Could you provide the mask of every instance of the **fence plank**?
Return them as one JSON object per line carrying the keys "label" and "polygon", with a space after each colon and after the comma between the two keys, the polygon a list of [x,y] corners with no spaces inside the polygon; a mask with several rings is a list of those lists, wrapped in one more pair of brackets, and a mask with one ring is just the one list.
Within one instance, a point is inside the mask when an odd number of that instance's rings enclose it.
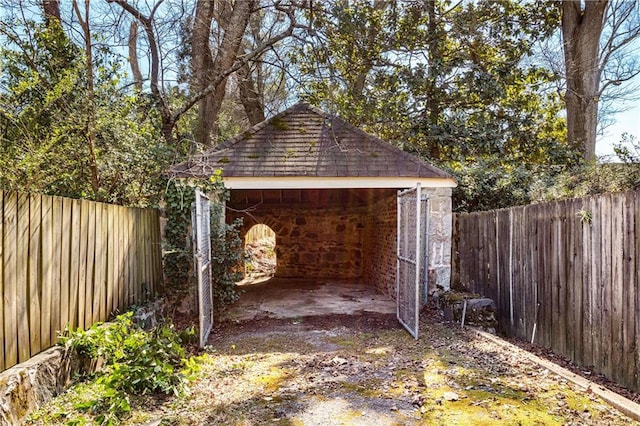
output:
{"label": "fence plank", "polygon": [[564,283],[565,295],[565,310],[564,314],[566,327],[565,342],[565,351],[563,355],[573,358],[573,349],[575,342],[575,331],[573,321],[575,306],[575,294],[573,290],[574,269],[574,255],[572,223],[573,207],[573,200],[568,200],[564,202],[562,215],[563,217],[563,242],[565,258],[564,260],[565,268],[565,275],[560,280]]}
{"label": "fence plank", "polygon": [[153,238],[153,228],[152,224],[153,216],[151,210],[144,210],[146,219],[145,233],[148,237],[144,240],[146,244],[145,257],[145,263],[147,271],[147,293],[145,296],[145,300],[149,300],[152,294],[154,294],[153,281],[153,247],[154,243]]}
{"label": "fence plank", "polygon": [[23,362],[30,358],[29,318],[28,305],[29,307],[27,282],[28,278],[28,267],[29,221],[29,195],[20,193],[18,196],[18,205],[17,210],[18,214],[17,231],[16,260],[16,281],[17,287],[16,300],[18,335],[18,361]]}
{"label": "fence plank", "polygon": [[93,312],[94,286],[95,245],[96,223],[96,204],[83,200],[82,204],[83,216],[83,231],[86,236],[86,253],[85,257],[80,259],[81,265],[81,272],[84,268],[85,296],[85,328],[88,328],[93,322],[94,316]]}
{"label": "fence plank", "polygon": [[127,305],[131,303],[132,275],[132,268],[133,258],[131,249],[132,241],[132,236],[131,234],[133,230],[131,223],[131,212],[129,211],[123,216],[124,222],[123,229],[125,230],[124,235],[124,248],[126,257],[125,268],[125,278],[124,282],[125,286],[125,302]]}
{"label": "fence plank", "polygon": [[80,257],[80,246],[83,235],[81,233],[81,200],[72,200],[69,206],[70,210],[71,220],[70,231],[71,229],[70,256],[70,262],[74,265],[70,267],[69,300],[69,311],[68,320],[70,329],[74,330],[78,328],[80,323],[80,307],[84,302],[84,295],[80,288],[80,269],[77,262]]}
{"label": "fence plank", "polygon": [[513,265],[514,270],[512,303],[514,304],[515,328],[515,335],[522,339],[525,334],[525,324],[524,320],[525,310],[522,299],[525,297],[525,289],[523,285],[525,271],[524,268],[522,244],[524,239],[522,223],[524,208],[515,208],[513,211],[513,248],[514,252]]}
{"label": "fence plank", "polygon": [[602,359],[601,355],[602,335],[602,263],[602,229],[603,225],[602,208],[602,198],[594,199],[592,225],[592,249],[591,258],[592,260],[591,293],[592,343],[592,358],[594,365],[601,365]]}
{"label": "fence plank", "polygon": [[593,365],[592,348],[592,332],[593,328],[592,311],[592,294],[591,290],[592,274],[592,267],[594,260],[592,257],[593,216],[594,212],[593,202],[593,197],[583,199],[581,213],[585,219],[581,221],[582,233],[582,256],[585,261],[582,266],[582,275],[583,279],[582,286],[583,307],[582,320],[583,327],[582,342],[583,349],[582,354],[583,365],[589,366]]}
{"label": "fence plank", "polygon": [[[469,281],[468,276],[468,269],[466,263],[466,252],[468,245],[463,246],[459,245],[457,247],[459,255],[458,256],[458,269],[460,273],[459,277],[461,286],[468,288]],[[465,242],[469,240],[465,234],[466,231],[467,215],[463,214],[458,217],[459,221],[458,228],[458,234],[461,238],[465,238]]]}
{"label": "fence plank", "polygon": [[545,227],[545,211],[543,206],[537,205],[536,220],[537,224],[536,245],[538,250],[536,259],[537,271],[537,298],[536,303],[537,315],[537,319],[535,344],[544,345],[543,339],[547,333],[545,326],[544,316],[546,308],[545,303],[545,267],[547,263],[547,257],[546,248],[544,243]]}
{"label": "fence plank", "polygon": [[18,238],[17,239],[18,232],[17,223],[18,211],[17,194],[13,193],[5,193],[4,198],[4,302],[4,336],[5,368],[16,364],[18,359],[17,316],[17,282],[16,278],[17,268],[17,253],[16,249]]}
{"label": "fence plank", "polygon": [[[140,300],[142,301],[146,300],[146,294],[148,290],[149,286],[148,277],[148,268],[147,249],[148,245],[143,243],[142,236],[140,236],[140,264],[142,271],[143,276],[141,280],[144,285],[142,286],[141,291],[142,291]],[[147,228],[146,211],[141,209],[140,212],[142,225],[141,230],[141,235],[143,235],[147,232]]]}
{"label": "fence plank", "polygon": [[537,216],[538,218],[539,205],[531,205],[528,211],[529,234],[527,240],[528,244],[527,253],[529,256],[529,265],[530,271],[528,281],[529,281],[530,299],[526,301],[529,307],[531,314],[531,316],[528,330],[527,341],[531,341],[531,337],[533,336],[533,330],[537,320],[536,316],[538,297],[538,244],[537,246],[538,223]]}
{"label": "fence plank", "polygon": [[52,198],[44,195],[41,199],[41,242],[42,246],[41,269],[41,278],[42,292],[40,321],[41,339],[42,348],[45,349],[51,346],[51,325],[52,281],[52,255],[53,245]]}
{"label": "fence plank", "polygon": [[76,267],[78,270],[78,292],[79,296],[78,305],[78,326],[82,329],[88,328],[90,324],[86,318],[92,314],[87,312],[87,308],[91,295],[87,283],[87,264],[88,242],[89,216],[89,202],[82,200],[80,203],[79,244],[79,255],[76,260]]}
{"label": "fence plank", "polygon": [[[144,279],[144,272],[142,254],[143,249],[142,246],[142,230],[141,209],[137,208],[135,211],[135,221],[136,225],[135,234],[136,247],[135,254],[136,263],[135,264],[136,278],[135,282],[139,282],[142,283]],[[139,303],[143,300],[142,295],[142,286],[135,286],[135,302]]]}
{"label": "fence plank", "polygon": [[623,286],[622,321],[622,364],[621,375],[627,387],[632,387],[632,383],[636,373],[634,352],[635,348],[635,335],[634,312],[636,308],[635,303],[635,259],[635,241],[634,237],[635,229],[635,220],[634,216],[635,202],[635,196],[634,192],[629,191],[624,194],[623,227],[623,270],[622,275],[624,279]]}
{"label": "fence plank", "polygon": [[560,321],[558,321],[558,315],[560,311],[560,286],[558,282],[560,279],[559,253],[560,247],[560,219],[559,217],[560,205],[556,203],[552,208],[551,237],[551,250],[550,254],[551,264],[551,298],[549,299],[551,302],[552,317],[550,321],[553,325],[551,329],[551,349],[558,351],[560,344],[560,334],[563,330],[561,328]]}
{"label": "fence plank", "polygon": [[[502,249],[499,256],[500,266],[500,281],[498,301],[498,315],[499,325],[502,331],[506,331],[510,324],[509,289],[509,285],[511,277],[511,271],[509,263],[510,253],[510,233],[509,210],[498,210],[499,222],[499,237]],[[472,227],[471,222],[467,226]]]}
{"label": "fence plank", "polygon": [[156,293],[163,293],[165,290],[165,285],[163,273],[162,258],[162,239],[161,220],[159,212],[156,210],[154,219],[156,235],[155,241],[156,241],[155,251],[156,267],[156,282],[158,283],[158,287],[156,287]]}
{"label": "fence plank", "polygon": [[69,317],[70,307],[69,303],[70,297],[70,280],[73,258],[71,254],[71,241],[73,237],[71,226],[72,220],[71,216],[72,212],[72,200],[65,198],[62,201],[62,215],[61,219],[62,223],[61,234],[62,238],[61,242],[60,273],[60,305],[61,307],[59,321],[59,330],[64,330],[69,324]]}
{"label": "fence plank", "polygon": [[552,279],[553,275],[553,262],[554,252],[552,247],[553,209],[548,209],[545,213],[545,217],[546,225],[542,237],[542,244],[544,248],[545,257],[543,265],[545,265],[543,280],[544,284],[543,291],[543,297],[544,303],[541,308],[543,315],[543,325],[541,328],[544,332],[544,346],[548,348],[552,346],[553,336],[552,330],[554,325],[553,320],[553,309],[554,303]]}
{"label": "fence plank", "polygon": [[40,272],[41,258],[41,196],[37,194],[29,196],[29,237],[28,242],[29,246],[28,251],[28,298],[29,328],[30,354],[35,355],[41,351],[41,297],[42,293],[41,288]]}
{"label": "fence plank", "polygon": [[123,206],[118,209],[118,255],[118,307],[121,311],[125,306],[125,298],[127,293],[125,277],[126,279],[126,269],[127,267],[126,262],[128,249],[125,243],[125,238],[126,234],[125,229],[125,211]]}
{"label": "fence plank", "polygon": [[623,359],[622,361],[623,350],[622,346],[623,342],[623,325],[622,320],[624,299],[623,298],[622,282],[623,278],[623,244],[624,196],[623,194],[614,194],[612,197],[612,209],[611,213],[612,229],[611,253],[612,265],[611,291],[610,302],[610,319],[611,333],[610,337],[611,341],[610,350],[612,378],[618,382],[625,379],[620,375],[624,372]]}
{"label": "fence plank", "polygon": [[102,205],[98,204],[95,207],[95,232],[92,239],[95,243],[90,245],[93,246],[94,251],[93,262],[94,276],[93,274],[92,324],[103,320],[103,313],[104,309],[102,304],[103,292],[104,253],[104,244],[103,239],[104,231],[102,225],[103,210]]}
{"label": "fence plank", "polygon": [[611,346],[613,343],[611,340],[611,303],[612,299],[611,292],[612,268],[612,234],[610,230],[612,229],[612,198],[611,194],[605,194],[602,199],[601,209],[602,221],[602,250],[601,254],[602,258],[602,269],[600,286],[601,288],[601,305],[602,309],[601,322],[602,329],[601,340],[602,344],[600,349],[601,361],[600,361],[604,374],[611,378],[612,374],[611,353]]}
{"label": "fence plank", "polygon": [[572,350],[573,358],[579,365],[582,365],[583,341],[583,325],[582,321],[584,308],[583,302],[582,271],[583,273],[582,239],[583,235],[581,219],[578,212],[582,209],[582,200],[576,199],[573,203],[572,214],[571,218],[572,224],[572,240],[574,261],[573,266],[573,282],[570,284],[573,292],[573,302],[574,306],[573,317],[571,320],[574,330],[573,351]]}
{"label": "fence plank", "polygon": [[114,218],[116,209],[115,206],[108,206],[107,209],[107,235],[108,243],[106,248],[107,250],[107,260],[106,264],[107,268],[107,279],[106,277],[107,295],[106,312],[107,318],[114,310],[114,293],[116,290],[117,283],[114,278],[114,274],[116,261],[115,257],[116,243],[115,235],[116,231],[114,225]]}
{"label": "fence plank", "polygon": [[[5,232],[4,219],[4,192],[0,189],[0,320],[3,320],[0,324],[0,343],[5,341],[4,321],[5,317],[4,296],[5,291],[4,276],[4,261],[5,257],[4,250],[4,236]],[[5,363],[4,342],[0,345],[0,371],[5,370]]]}
{"label": "fence plank", "polygon": [[60,325],[61,321],[60,316],[61,309],[60,304],[61,272],[62,238],[62,220],[63,200],[59,197],[52,197],[52,218],[53,222],[52,229],[52,255],[51,260],[52,282],[50,332],[51,343],[54,344],[57,340],[58,334],[61,330]]}
{"label": "fence plank", "polygon": [[636,192],[634,213],[635,229],[635,274],[630,281],[633,285],[635,296],[635,334],[634,338],[635,344],[635,375],[630,377],[634,377],[636,381],[635,387],[636,391],[640,391],[640,363],[640,345],[637,340],[640,339],[640,194]]}

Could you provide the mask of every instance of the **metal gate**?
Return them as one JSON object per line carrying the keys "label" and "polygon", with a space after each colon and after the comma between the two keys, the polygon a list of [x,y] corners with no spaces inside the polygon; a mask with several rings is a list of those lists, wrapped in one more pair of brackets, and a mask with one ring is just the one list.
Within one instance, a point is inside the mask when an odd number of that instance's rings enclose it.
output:
{"label": "metal gate", "polygon": [[205,345],[213,324],[213,315],[211,281],[210,211],[210,199],[197,188],[195,189],[195,201],[192,205],[192,232],[194,255],[194,270],[197,277],[198,287],[199,331],[199,342],[202,349]]}
{"label": "metal gate", "polygon": [[422,193],[420,183],[414,188],[398,192],[397,201],[398,216],[397,221],[397,292],[396,296],[397,304],[397,318],[414,338],[418,340],[419,316],[420,309],[426,302],[428,279],[428,262],[427,255],[428,233],[428,201],[427,194]]}

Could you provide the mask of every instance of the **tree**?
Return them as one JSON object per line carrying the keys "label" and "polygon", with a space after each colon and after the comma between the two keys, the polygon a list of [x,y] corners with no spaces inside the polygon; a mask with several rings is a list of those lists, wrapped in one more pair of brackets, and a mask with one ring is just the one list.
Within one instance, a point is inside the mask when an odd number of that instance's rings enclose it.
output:
{"label": "tree", "polygon": [[633,59],[624,58],[624,51],[640,34],[640,16],[637,2],[600,0],[589,1],[565,0],[560,5],[562,14],[561,29],[562,33],[566,84],[565,102],[566,107],[568,138],[571,145],[582,152],[585,159],[590,160],[594,159],[598,122],[599,107],[601,99],[621,84],[632,79],[640,72],[640,68]]}
{"label": "tree", "polygon": [[107,46],[101,45],[96,50],[92,40],[101,40],[100,34],[92,32],[88,25],[90,13],[77,2],[72,2],[76,18],[81,17],[81,41],[76,45],[62,27],[63,22],[55,18],[44,19],[40,22],[22,17],[38,15],[31,13],[6,14],[0,22],[0,35],[4,42],[0,50],[0,182],[2,188],[143,206],[157,203],[161,186],[160,174],[171,157],[160,136],[157,116],[144,97],[139,97],[120,84],[123,64]]}
{"label": "tree", "polygon": [[[288,22],[282,30],[251,50],[239,56],[238,52],[249,20],[252,14],[257,12],[255,0],[216,3],[208,1],[198,1],[195,10],[193,25],[192,51],[194,55],[193,67],[195,84],[194,88],[178,106],[172,106],[169,97],[170,88],[165,86],[162,80],[164,73],[161,51],[162,43],[156,30],[157,12],[163,0],[157,1],[151,8],[148,14],[144,14],[134,3],[126,0],[106,0],[110,3],[115,3],[141,24],[145,33],[150,56],[150,68],[149,77],[151,93],[158,107],[162,122],[162,134],[168,143],[175,144],[174,132],[176,124],[181,117],[198,104],[199,109],[197,140],[206,147],[216,139],[211,137],[225,90],[226,81],[230,75],[239,70],[281,41],[291,36],[298,25],[296,15],[301,6],[293,1],[289,2],[273,0],[272,7],[277,20]],[[215,52],[209,50],[211,46],[210,36],[213,19],[216,14],[215,5],[218,6],[217,22],[222,36]]]}
{"label": "tree", "polygon": [[96,125],[95,102],[95,86],[93,56],[93,46],[91,29],[89,19],[90,10],[89,7],[89,0],[85,0],[84,7],[84,18],[77,1],[73,0],[72,3],[74,11],[81,27],[84,38],[84,52],[86,68],[87,95],[87,125],[86,136],[89,152],[89,165],[91,172],[91,181],[93,192],[96,193],[100,190],[100,179],[96,159]]}
{"label": "tree", "polygon": [[[193,61],[193,73],[196,80],[196,92],[205,91],[210,84],[215,84],[215,88],[200,99],[198,103],[197,141],[204,146],[211,146],[212,136],[215,141],[216,127],[216,119],[219,113],[226,91],[227,78],[217,78],[216,70],[226,70],[232,67],[238,56],[242,41],[252,13],[257,3],[255,0],[248,0],[233,3],[227,0],[214,3],[207,0],[198,0],[194,18],[192,42]],[[210,37],[211,27],[214,15],[224,34],[219,44],[215,58],[210,46]],[[242,69],[246,64],[242,64],[238,69]]]}
{"label": "tree", "polygon": [[598,100],[600,81],[599,53],[600,39],[604,25],[605,12],[608,4],[608,0],[598,0],[584,3],[577,0],[564,0],[562,4],[562,28],[566,75],[566,88],[565,101],[566,105],[568,138],[572,145],[584,152],[584,158],[589,159],[595,158],[595,147],[597,123]]}
{"label": "tree", "polygon": [[541,162],[552,156],[554,161],[564,161],[566,150],[562,146],[562,121],[559,115],[560,104],[556,93],[545,90],[555,75],[526,61],[536,40],[547,36],[554,30],[557,17],[539,4],[504,1],[459,2],[429,1],[426,8],[417,3],[397,4],[389,2],[344,1],[314,11],[314,42],[298,55],[307,98],[343,115],[353,123],[441,164],[492,155],[512,159]]}
{"label": "tree", "polygon": [[314,8],[310,42],[303,47],[296,56],[305,98],[347,118],[350,122],[450,171],[461,183],[453,194],[457,209],[471,210],[525,203],[529,200],[529,186],[535,182],[538,174],[555,174],[575,162],[575,154],[567,144],[561,99],[552,84],[558,75],[535,63],[533,56],[536,43],[550,36],[559,24],[558,8],[549,8],[544,2],[492,1],[461,2],[438,1],[400,3],[345,0]]}

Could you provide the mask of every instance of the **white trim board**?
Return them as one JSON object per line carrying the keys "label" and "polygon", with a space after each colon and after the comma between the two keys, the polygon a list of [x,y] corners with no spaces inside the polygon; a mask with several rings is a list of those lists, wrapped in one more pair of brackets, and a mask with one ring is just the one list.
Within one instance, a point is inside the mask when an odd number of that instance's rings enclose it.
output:
{"label": "white trim board", "polygon": [[346,188],[397,188],[395,189],[414,187],[419,182],[423,188],[452,188],[457,186],[456,182],[452,179],[448,178],[427,178],[405,177],[302,177],[298,176],[284,177],[223,177],[223,181],[226,188],[231,189],[323,189]]}

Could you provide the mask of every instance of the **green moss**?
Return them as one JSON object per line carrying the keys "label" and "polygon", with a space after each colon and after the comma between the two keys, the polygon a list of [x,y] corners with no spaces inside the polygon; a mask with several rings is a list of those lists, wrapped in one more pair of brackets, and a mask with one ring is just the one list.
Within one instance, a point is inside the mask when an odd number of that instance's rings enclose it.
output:
{"label": "green moss", "polygon": [[230,162],[229,158],[227,157],[224,157],[220,158],[217,162],[221,164],[226,164]]}
{"label": "green moss", "polygon": [[275,129],[280,130],[287,130],[290,128],[289,124],[280,117],[275,117],[277,118],[272,119],[271,124]]}
{"label": "green moss", "polygon": [[253,159],[257,159],[261,157],[261,155],[256,153],[254,154],[250,154],[248,157],[248,158]]}
{"label": "green moss", "polygon": [[[456,390],[444,386],[437,389],[430,389],[424,392],[426,403],[422,410],[424,423],[442,425],[457,424],[492,425],[496,424],[519,425],[559,425],[564,423],[563,419],[549,412],[548,407],[538,401],[523,400],[517,391],[514,398],[491,391],[475,389],[466,391]],[[445,392],[455,392],[459,395],[460,399],[456,401],[446,401],[443,397]]]}
{"label": "green moss", "polygon": [[289,375],[287,371],[277,367],[271,366],[267,374],[264,374],[254,379],[254,383],[261,385],[264,389],[266,391],[271,393],[279,390],[283,383],[288,379]]}

